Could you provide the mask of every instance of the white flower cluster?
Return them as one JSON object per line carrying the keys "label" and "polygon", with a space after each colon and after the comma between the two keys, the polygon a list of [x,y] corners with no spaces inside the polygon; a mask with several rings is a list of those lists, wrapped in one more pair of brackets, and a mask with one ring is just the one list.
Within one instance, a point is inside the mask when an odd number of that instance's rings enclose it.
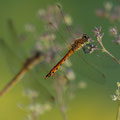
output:
{"label": "white flower cluster", "polygon": [[35,103],[37,104],[31,104],[28,108],[28,109],[36,114],[36,116],[40,115],[46,112],[47,111],[51,110],[51,108],[52,108],[50,104],[46,103],[46,104]]}
{"label": "white flower cluster", "polygon": [[112,99],[113,101],[120,100],[120,82],[117,82],[117,86],[118,88],[116,90],[114,95],[112,95]]}
{"label": "white flower cluster", "polygon": [[32,99],[33,98],[37,98],[38,96],[38,92],[34,90],[30,89],[25,89],[24,92],[24,96],[27,96]]}

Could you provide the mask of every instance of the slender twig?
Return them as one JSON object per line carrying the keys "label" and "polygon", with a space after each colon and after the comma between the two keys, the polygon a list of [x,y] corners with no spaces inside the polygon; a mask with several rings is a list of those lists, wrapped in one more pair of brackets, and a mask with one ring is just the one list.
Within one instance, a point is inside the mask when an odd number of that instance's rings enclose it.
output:
{"label": "slender twig", "polygon": [[102,38],[104,34],[99,33],[101,32],[101,27],[97,28],[96,27],[94,31],[98,42],[102,48],[102,51],[106,53],[110,56],[111,56],[113,60],[117,62],[119,65],[120,63],[120,61],[109,52],[104,46],[102,42]]}
{"label": "slender twig", "polygon": [[102,48],[103,52],[107,53],[108,55],[112,57],[112,59],[118,63],[119,65],[120,63],[120,61],[117,59],[107,50],[106,49],[103,45],[103,44],[100,39],[97,39]]}
{"label": "slender twig", "polygon": [[63,119],[63,120],[67,120],[66,111],[66,104],[65,106],[63,91],[64,93],[64,87],[63,83],[62,83],[64,78],[63,77],[62,75],[61,78],[57,77],[59,79],[55,79],[54,82],[54,86],[56,91],[56,95],[58,103],[59,108],[61,112]]}

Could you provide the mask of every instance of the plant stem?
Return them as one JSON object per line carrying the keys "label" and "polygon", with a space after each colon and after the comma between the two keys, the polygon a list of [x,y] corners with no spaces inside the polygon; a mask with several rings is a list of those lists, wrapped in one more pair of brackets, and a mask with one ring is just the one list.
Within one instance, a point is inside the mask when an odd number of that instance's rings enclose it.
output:
{"label": "plant stem", "polygon": [[120,120],[120,103],[118,103],[118,109],[117,113],[116,120]]}
{"label": "plant stem", "polygon": [[107,53],[108,55],[112,57],[112,59],[118,63],[119,65],[120,63],[120,61],[117,59],[107,50],[106,49],[103,44],[101,39],[99,38],[97,38],[97,39],[99,43],[102,48],[103,52]]}

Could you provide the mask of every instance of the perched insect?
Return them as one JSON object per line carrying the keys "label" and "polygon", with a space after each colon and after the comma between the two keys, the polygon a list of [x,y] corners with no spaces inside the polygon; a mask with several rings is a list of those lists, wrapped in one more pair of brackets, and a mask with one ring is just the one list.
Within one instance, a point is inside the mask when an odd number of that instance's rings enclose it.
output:
{"label": "perched insect", "polygon": [[[77,39],[75,38],[72,32],[69,28],[67,24],[66,25],[66,20],[63,12],[60,5],[58,4],[56,5],[59,10],[62,17],[67,31],[74,41],[74,42],[71,46],[69,50],[63,58],[54,66],[46,76],[45,79],[46,79],[54,74],[64,62],[64,61],[70,57],[71,55],[77,51],[82,48],[84,52],[85,53],[89,53],[93,52],[96,48],[96,46],[94,46],[92,41],[88,35],[87,34],[83,34],[81,38],[78,37]],[[97,72],[101,75],[100,76],[104,77],[104,73],[103,73],[93,65],[88,63],[80,54],[80,58],[82,58],[82,59],[85,63],[89,64],[89,66],[93,68],[94,69],[96,70],[93,72]],[[57,30],[56,26],[53,24],[55,23],[50,21],[50,25],[52,26]],[[60,32],[59,30],[59,35],[63,38],[61,33]]]}
{"label": "perched insect", "polygon": [[90,38],[87,34],[83,34],[82,38],[80,38],[74,41],[74,42],[71,46],[71,47],[65,56],[54,66],[46,76],[45,79],[46,79],[54,74],[65,61],[67,59],[76,51],[77,51],[83,47],[87,44],[91,43],[90,42],[89,40]]}

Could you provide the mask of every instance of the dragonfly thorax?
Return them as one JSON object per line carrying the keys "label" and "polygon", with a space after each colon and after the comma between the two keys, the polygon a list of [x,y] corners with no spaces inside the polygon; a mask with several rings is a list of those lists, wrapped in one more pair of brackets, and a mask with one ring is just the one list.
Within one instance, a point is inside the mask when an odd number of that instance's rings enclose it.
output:
{"label": "dragonfly thorax", "polygon": [[87,34],[83,34],[82,38],[80,38],[74,41],[74,42],[71,46],[71,48],[73,51],[77,51],[78,50],[84,46],[89,42],[89,38],[90,38]]}

